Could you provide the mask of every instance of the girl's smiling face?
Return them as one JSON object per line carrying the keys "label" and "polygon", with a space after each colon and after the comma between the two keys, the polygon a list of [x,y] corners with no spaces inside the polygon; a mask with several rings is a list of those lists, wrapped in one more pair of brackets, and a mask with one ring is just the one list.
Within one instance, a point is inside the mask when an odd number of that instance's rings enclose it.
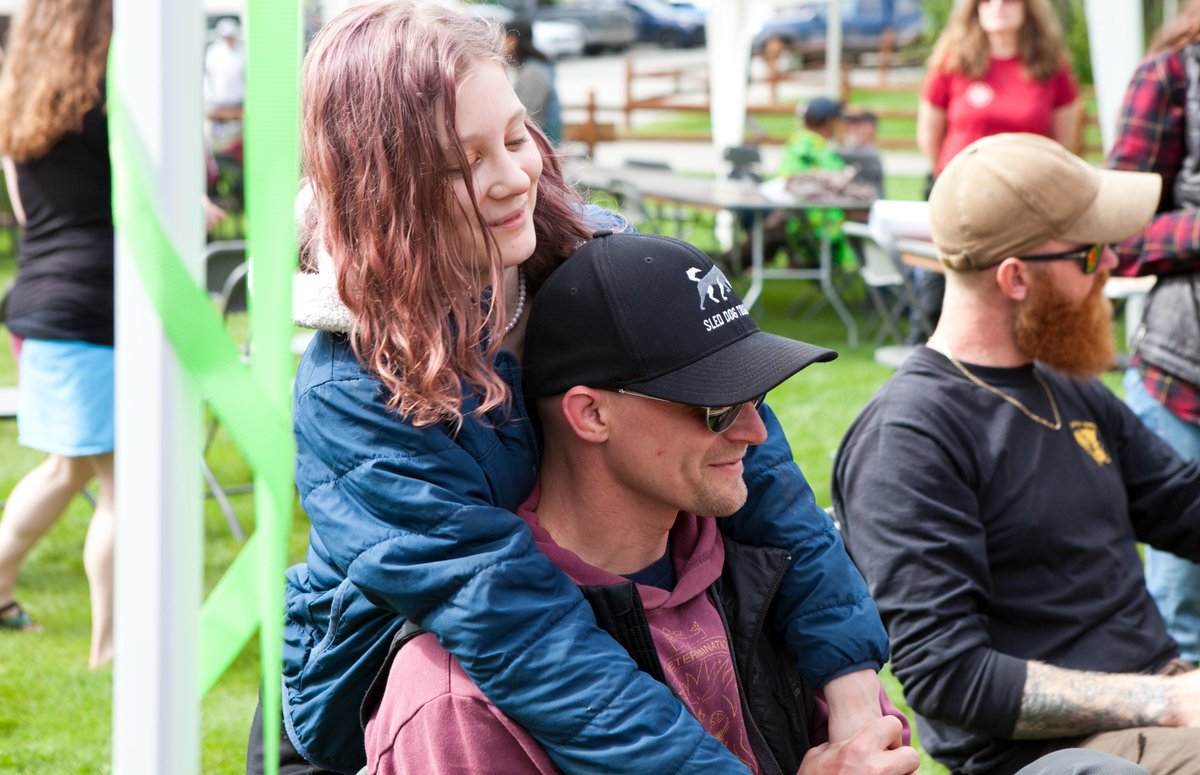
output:
{"label": "girl's smiling face", "polygon": [[[480,271],[487,271],[487,254],[484,233],[494,238],[503,267],[516,266],[530,257],[536,245],[533,216],[543,159],[525,124],[526,113],[510,84],[505,68],[499,63],[481,65],[463,78],[456,92],[456,125],[468,169],[458,169],[458,163],[448,151],[452,173],[451,190],[465,216],[455,226],[459,249],[469,252]],[[484,223],[477,223],[465,182],[468,175],[472,181]]]}

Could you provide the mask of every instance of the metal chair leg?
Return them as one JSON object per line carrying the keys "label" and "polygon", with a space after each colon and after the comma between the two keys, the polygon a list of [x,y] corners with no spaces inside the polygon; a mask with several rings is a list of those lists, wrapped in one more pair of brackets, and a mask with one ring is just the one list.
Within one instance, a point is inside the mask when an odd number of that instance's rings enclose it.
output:
{"label": "metal chair leg", "polygon": [[210,494],[217,502],[225,516],[232,534],[240,542],[244,542],[246,538],[244,531],[230,502],[225,491],[219,484],[213,471],[206,461],[202,458],[201,462],[202,472]]}

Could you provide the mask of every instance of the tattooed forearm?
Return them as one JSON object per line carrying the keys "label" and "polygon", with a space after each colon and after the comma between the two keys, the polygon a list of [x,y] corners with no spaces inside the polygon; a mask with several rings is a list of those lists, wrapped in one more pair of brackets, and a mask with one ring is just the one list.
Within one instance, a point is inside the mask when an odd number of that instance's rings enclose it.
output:
{"label": "tattooed forearm", "polygon": [[1020,711],[1013,738],[1040,739],[1083,735],[1101,731],[1151,725],[1179,725],[1179,689],[1185,688],[1171,679],[1158,676],[1134,674],[1110,674],[1063,669],[1035,662],[1029,662]]}

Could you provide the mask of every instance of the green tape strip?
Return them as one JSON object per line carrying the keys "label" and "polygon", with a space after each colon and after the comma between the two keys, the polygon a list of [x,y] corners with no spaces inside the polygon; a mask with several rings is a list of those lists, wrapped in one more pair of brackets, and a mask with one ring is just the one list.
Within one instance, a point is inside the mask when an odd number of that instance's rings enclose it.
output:
{"label": "green tape strip", "polygon": [[[146,167],[129,151],[142,146],[128,122],[123,98],[113,82],[109,89],[109,110],[114,179],[115,223],[125,240],[153,306],[159,314],[165,332],[174,349],[187,378],[217,415],[259,476],[269,480],[291,479],[291,465],[286,451],[291,447],[290,418],[278,409],[279,401],[270,399],[259,380],[244,363],[210,298],[189,274],[162,227],[155,199],[150,195]],[[288,342],[255,342],[256,350],[276,346],[288,347]]]}
{"label": "green tape strip", "polygon": [[[292,334],[291,283],[296,267],[296,230],[293,209],[299,175],[299,78],[303,31],[300,1],[296,0],[249,0],[247,7],[247,85],[245,127],[245,184],[247,212],[250,217],[249,251],[252,256],[272,258],[252,263],[250,287],[253,303],[250,325],[252,341],[272,343],[255,355],[254,368],[264,383],[283,388],[272,395],[280,402],[274,407],[290,419],[290,382],[295,373],[290,348]],[[288,464],[286,499],[281,492],[256,489],[255,500],[258,528],[267,535],[254,554],[259,607],[264,767],[268,775],[277,774],[282,700],[282,607],[293,489],[292,468],[295,455],[289,421],[287,454],[280,454]]]}
{"label": "green tape strip", "polygon": [[260,627],[266,773],[277,774],[281,694],[282,602],[293,497],[294,442],[291,432],[289,397],[292,375],[291,278],[297,263],[292,205],[299,175],[299,69],[302,35],[300,4],[294,0],[249,0],[247,11],[247,108],[245,120],[246,180],[250,268],[250,332],[254,344],[252,367],[245,364],[210,299],[190,275],[162,225],[144,142],[131,122],[115,72],[108,77],[110,144],[113,172],[115,222],[189,383],[223,424],[255,473],[256,530],[203,604],[200,621],[199,680],[201,696],[208,692]]}

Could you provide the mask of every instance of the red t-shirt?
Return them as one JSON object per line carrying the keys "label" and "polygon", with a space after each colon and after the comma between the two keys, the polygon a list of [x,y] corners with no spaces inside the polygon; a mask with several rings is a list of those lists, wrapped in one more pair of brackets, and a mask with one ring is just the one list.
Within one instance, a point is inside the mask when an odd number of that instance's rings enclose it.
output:
{"label": "red t-shirt", "polygon": [[939,173],[956,154],[975,140],[990,135],[1009,132],[1025,132],[1051,136],[1053,112],[1077,100],[1078,89],[1068,64],[1064,61],[1060,70],[1044,82],[1033,80],[1026,72],[1018,57],[1002,59],[992,58],[988,71],[982,79],[975,79],[959,73],[946,73],[937,68],[931,68],[922,91],[922,98],[946,112],[946,131],[936,168]]}

